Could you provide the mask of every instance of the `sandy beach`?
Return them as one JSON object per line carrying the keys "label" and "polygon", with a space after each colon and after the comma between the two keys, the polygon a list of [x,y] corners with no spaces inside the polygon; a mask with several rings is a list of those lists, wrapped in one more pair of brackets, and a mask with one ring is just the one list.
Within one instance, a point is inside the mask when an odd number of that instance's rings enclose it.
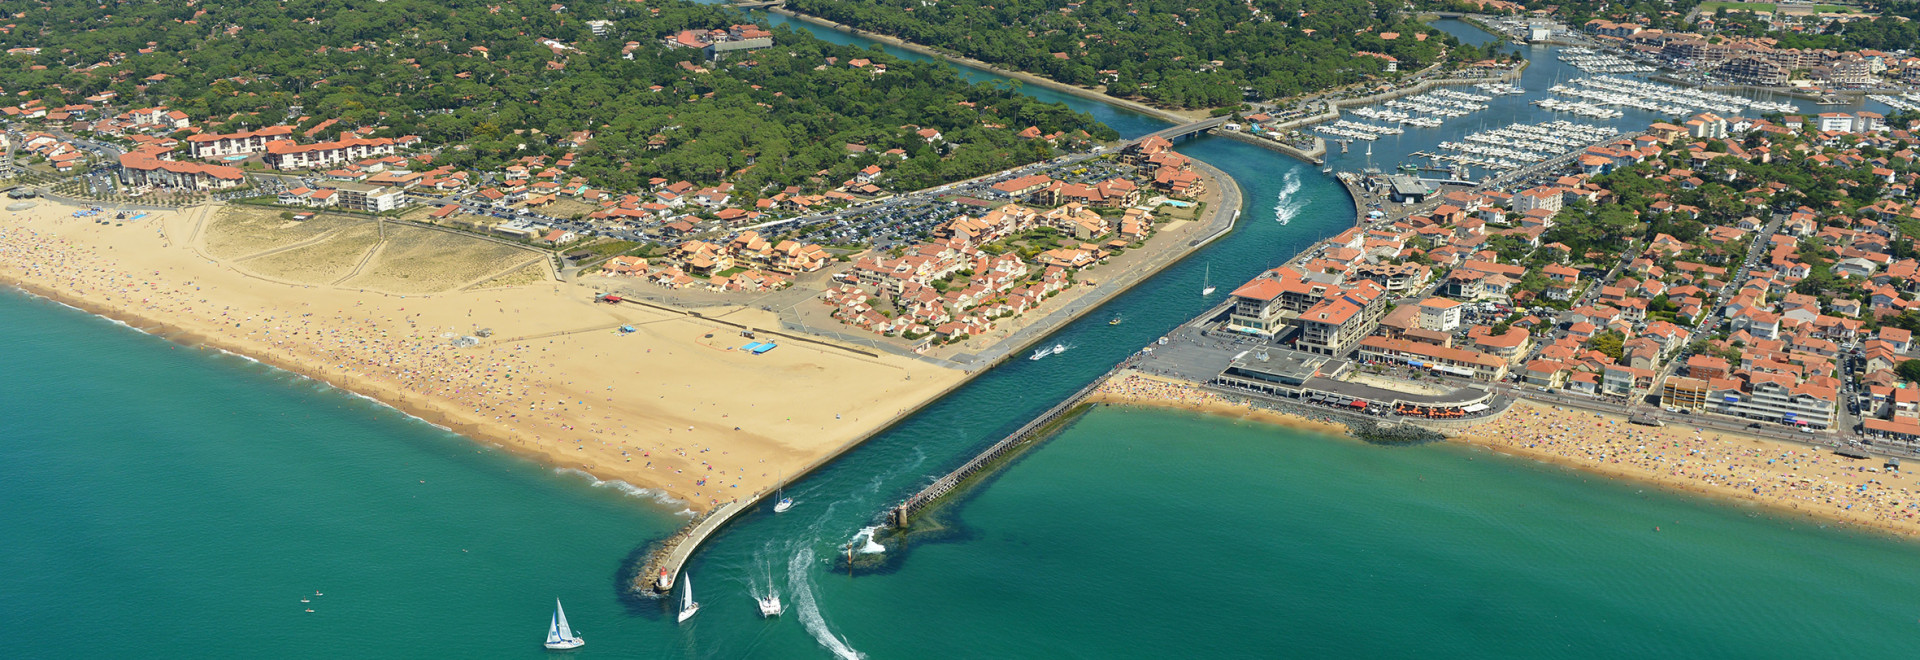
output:
{"label": "sandy beach", "polygon": [[[210,206],[157,213],[118,227],[72,216],[76,208],[43,201],[30,210],[0,214],[0,281],[190,344],[211,346],[254,358],[384,402],[411,414],[555,466],[664,493],[697,510],[771,489],[783,479],[811,468],[960,382],[966,374],[897,356],[870,357],[835,348],[773,338],[780,347],[760,356],[737,349],[749,341],[729,326],[643,306],[594,303],[589,287],[554,280],[545,256],[505,245],[365,219],[303,225],[253,218],[249,226],[232,211]],[[708,309],[701,313],[756,327],[779,327],[772,315],[755,309]],[[453,342],[487,328],[493,335],[465,348]]]}
{"label": "sandy beach", "polygon": [[1345,436],[1349,433],[1347,427],[1337,422],[1250,406],[1179,380],[1129,370],[1125,370],[1104,382],[1086,399],[1090,402],[1167,408],[1280,425],[1301,430]]}
{"label": "sandy beach", "polygon": [[1803,515],[1908,537],[1920,536],[1920,480],[1903,472],[1883,469],[1880,459],[1849,459],[1818,448],[1681,425],[1658,427],[1631,425],[1622,418],[1523,400],[1501,416],[1470,429],[1459,439],[1509,454],[1550,462],[1607,476],[1644,482],[1680,491],[1761,505],[1781,513]]}
{"label": "sandy beach", "polygon": [[[1628,424],[1622,417],[1568,409],[1522,400],[1500,416],[1471,427],[1453,438],[1509,455],[1542,461],[1609,477],[1645,483],[1672,490],[1761,506],[1779,513],[1874,530],[1905,537],[1920,537],[1920,480],[1899,471],[1883,469],[1881,461],[1848,459],[1816,448],[1773,440],[1683,426],[1651,427]],[[1090,396],[1089,401],[1170,408],[1278,424],[1292,428],[1347,435],[1343,425],[1243,405],[1187,382],[1128,371],[1111,379]]]}

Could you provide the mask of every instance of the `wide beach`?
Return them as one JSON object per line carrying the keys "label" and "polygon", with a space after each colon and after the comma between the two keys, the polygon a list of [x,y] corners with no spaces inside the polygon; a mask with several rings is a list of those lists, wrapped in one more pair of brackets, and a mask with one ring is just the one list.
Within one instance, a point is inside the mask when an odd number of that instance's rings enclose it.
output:
{"label": "wide beach", "polygon": [[[1456,434],[1453,438],[1498,452],[1597,474],[1735,502],[1760,505],[1778,513],[1875,530],[1905,537],[1920,537],[1920,481],[1900,471],[1883,469],[1880,461],[1845,458],[1817,448],[1761,438],[1682,426],[1654,427],[1631,425],[1623,418],[1521,400],[1501,415]],[[1183,381],[1124,371],[1102,385],[1088,400],[1184,410],[1346,436],[1346,428],[1335,422],[1257,408]]]}
{"label": "wide beach", "polygon": [[1618,416],[1569,409],[1523,400],[1501,416],[1469,429],[1458,438],[1498,451],[1614,477],[1654,484],[1669,489],[1761,505],[1785,514],[1800,515],[1882,531],[1906,537],[1920,537],[1920,480],[1901,471],[1883,469],[1881,460],[1851,459],[1814,447],[1681,425],[1658,427],[1632,425]]}
{"label": "wide beach", "polygon": [[[162,212],[118,226],[72,217],[76,208],[44,202],[0,217],[0,280],[187,344],[200,344],[251,357],[372,398],[467,435],[556,466],[657,491],[699,510],[766,490],[824,460],[962,381],[964,373],[896,356],[871,357],[836,348],[789,341],[761,356],[737,350],[746,341],[735,328],[655,308],[595,304],[589,288],[553,280],[545,258],[534,252],[450,242],[471,239],[369,220],[330,220],[338,226],[262,222],[214,207]],[[752,309],[708,309],[704,314],[749,326],[778,327],[771,315]],[[475,270],[453,256],[478,250],[493,260]],[[465,348],[454,343],[483,327],[493,335]]]}

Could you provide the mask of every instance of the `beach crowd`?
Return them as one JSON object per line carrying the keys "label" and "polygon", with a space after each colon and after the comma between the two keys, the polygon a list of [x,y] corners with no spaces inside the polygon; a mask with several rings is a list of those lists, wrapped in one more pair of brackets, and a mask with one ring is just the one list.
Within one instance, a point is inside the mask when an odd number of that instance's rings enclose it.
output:
{"label": "beach crowd", "polygon": [[1656,427],[1632,425],[1618,418],[1534,403],[1518,404],[1503,415],[1469,430],[1472,439],[1480,444],[1611,475],[1649,481],[1677,489],[1756,502],[1782,510],[1841,520],[1906,535],[1920,533],[1920,496],[1913,478],[1876,460],[1852,459],[1807,446],[1709,431],[1687,426]]}
{"label": "beach crowd", "polygon": [[[289,295],[278,304],[241,305],[262,297],[230,294],[217,285],[156,270],[133,271],[109,253],[53,233],[24,226],[16,212],[11,219],[0,227],[0,278],[139,324],[167,324],[187,333],[185,338],[253,357],[356,391],[415,413],[486,425],[489,439],[551,456],[555,463],[594,471],[614,462],[660,474],[658,479],[635,479],[694,497],[708,505],[743,497],[741,478],[758,465],[730,464],[709,442],[720,429],[704,434],[678,420],[656,415],[659,424],[645,429],[631,423],[644,417],[608,414],[617,394],[573,382],[556,361],[566,337],[460,347],[452,341],[472,331],[466,325],[427,325],[420,311],[407,312],[408,301],[365,295],[367,301],[321,307]],[[721,406],[716,401],[674,401],[675,406]],[[669,399],[667,393],[651,392],[648,398]],[[75,229],[91,229],[75,219]]]}

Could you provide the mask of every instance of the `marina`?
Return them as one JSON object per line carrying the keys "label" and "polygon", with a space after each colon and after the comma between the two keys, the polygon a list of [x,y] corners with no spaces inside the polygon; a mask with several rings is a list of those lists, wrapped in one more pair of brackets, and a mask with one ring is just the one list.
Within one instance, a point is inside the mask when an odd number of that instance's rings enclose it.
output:
{"label": "marina", "polygon": [[1560,50],[1557,56],[1559,60],[1590,74],[1619,74],[1652,73],[1658,70],[1654,67],[1634,62],[1625,58],[1580,47],[1568,47]]}
{"label": "marina", "polygon": [[1475,167],[1497,173],[1503,173],[1564,155],[1616,136],[1619,132],[1609,127],[1559,120],[1537,124],[1513,124],[1505,127],[1473,133],[1458,141],[1443,141],[1438,146],[1442,153],[1418,152],[1412,155],[1426,158],[1435,163],[1445,162]]}
{"label": "marina", "polygon": [[[1756,112],[1792,113],[1799,110],[1789,103],[1762,100],[1698,89],[1690,89],[1621,77],[1602,75],[1574,80],[1548,89],[1554,94],[1582,99],[1593,105],[1626,107],[1675,116],[1699,112],[1710,112],[1731,116],[1750,110]],[[1539,104],[1548,108],[1544,98]]]}
{"label": "marina", "polygon": [[[1360,117],[1424,128],[1435,128],[1449,120],[1465,117],[1473,113],[1487,109],[1492,96],[1474,94],[1443,88],[1416,95],[1387,100],[1376,107],[1370,106],[1355,108],[1346,112]],[[1506,94],[1519,93],[1509,88],[1495,88]]]}
{"label": "marina", "polygon": [[1883,104],[1897,111],[1908,112],[1920,111],[1920,95],[1909,92],[1900,95],[1878,94],[1869,94],[1866,98]]}

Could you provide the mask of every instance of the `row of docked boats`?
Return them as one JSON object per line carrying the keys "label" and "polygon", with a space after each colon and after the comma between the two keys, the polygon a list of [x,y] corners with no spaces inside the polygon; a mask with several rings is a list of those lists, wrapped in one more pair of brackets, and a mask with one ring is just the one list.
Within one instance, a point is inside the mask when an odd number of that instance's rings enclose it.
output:
{"label": "row of docked boats", "polygon": [[1383,125],[1347,120],[1341,120],[1329,124],[1325,124],[1315,127],[1316,132],[1341,138],[1368,141],[1373,141],[1385,135],[1396,135],[1404,133],[1404,129],[1391,125]]}
{"label": "row of docked boats", "polygon": [[1912,93],[1907,93],[1902,95],[1870,94],[1865,97],[1882,103],[1898,111],[1907,112],[1920,111],[1920,97]]}
{"label": "row of docked boats", "polygon": [[1616,119],[1624,116],[1624,112],[1616,109],[1608,108],[1582,101],[1567,101],[1550,98],[1535,100],[1533,105],[1552,111],[1569,113],[1584,117],[1599,119]]}
{"label": "row of docked boats", "polygon": [[1562,49],[1558,54],[1559,60],[1590,74],[1626,74],[1655,72],[1656,68],[1615,55],[1586,48],[1573,47]]}
{"label": "row of docked boats", "polygon": [[1545,161],[1585,147],[1616,135],[1617,131],[1609,127],[1559,120],[1540,124],[1516,124],[1471,134],[1458,141],[1441,142],[1438,146],[1444,153],[1427,155],[1434,160],[1472,166],[1503,173]]}
{"label": "row of docked boats", "polygon": [[1473,85],[1473,87],[1492,96],[1518,95],[1526,93],[1525,89],[1521,87],[1510,83],[1496,82],[1486,82]]}
{"label": "row of docked boats", "polygon": [[[1381,121],[1424,128],[1438,127],[1448,120],[1462,117],[1485,109],[1492,96],[1475,94],[1448,89],[1438,89],[1421,94],[1384,101],[1379,107],[1362,107],[1347,111],[1355,116]],[[1366,139],[1358,136],[1351,139]]]}
{"label": "row of docked boats", "polygon": [[1672,115],[1703,111],[1733,116],[1745,111],[1792,113],[1798,109],[1790,103],[1761,100],[1698,89],[1684,88],[1630,78],[1602,75],[1576,79],[1549,89],[1556,94],[1585,99],[1597,105],[1632,107]]}

